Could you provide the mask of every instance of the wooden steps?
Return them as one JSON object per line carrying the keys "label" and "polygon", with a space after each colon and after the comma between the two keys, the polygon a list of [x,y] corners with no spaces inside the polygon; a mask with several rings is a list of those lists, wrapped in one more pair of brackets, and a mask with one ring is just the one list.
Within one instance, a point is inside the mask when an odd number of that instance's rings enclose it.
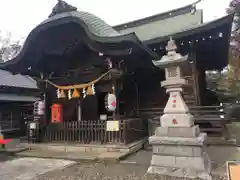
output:
{"label": "wooden steps", "polygon": [[[219,111],[224,107],[218,106],[190,106],[189,109],[190,109],[190,113],[194,116],[195,122],[197,124],[198,124],[202,132],[206,132],[209,136],[220,137],[228,138],[228,134],[226,125],[230,122],[229,121],[224,115],[224,111]],[[160,117],[163,113],[163,108],[148,108],[144,109],[140,109],[140,112],[142,117],[146,117],[150,119],[158,126],[160,122],[159,119]]]}

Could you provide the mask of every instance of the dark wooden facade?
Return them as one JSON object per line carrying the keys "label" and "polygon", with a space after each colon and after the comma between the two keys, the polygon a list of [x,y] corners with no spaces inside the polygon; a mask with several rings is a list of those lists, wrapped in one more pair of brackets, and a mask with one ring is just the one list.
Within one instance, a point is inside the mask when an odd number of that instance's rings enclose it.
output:
{"label": "dark wooden facade", "polygon": [[[1,86],[0,89],[0,125],[1,131],[3,134],[5,138],[11,137],[19,137],[26,136],[27,132],[27,125],[26,123],[33,120],[33,106],[34,102],[40,98],[40,93],[39,89],[35,88],[23,87],[5,86]],[[14,79],[12,79],[12,83],[14,86]]]}
{"label": "dark wooden facade", "polygon": [[[61,0],[55,7],[53,12],[48,19],[34,29],[29,35],[20,54],[11,61],[0,64],[0,68],[17,73],[27,74],[38,78],[41,91],[45,94],[45,116],[41,122],[41,137],[45,140],[70,141],[69,139],[82,143],[100,142],[105,143],[115,142],[126,143],[146,137],[146,119],[142,112],[142,109],[164,108],[167,98],[165,91],[159,84],[165,77],[165,72],[153,66],[152,60],[159,60],[165,53],[165,46],[170,36],[177,42],[178,50],[182,55],[189,54],[189,61],[188,66],[184,71],[184,75],[189,84],[184,88],[184,97],[188,105],[192,106],[209,105],[217,104],[218,102],[214,94],[206,91],[205,70],[223,68],[227,63],[228,46],[233,14],[210,23],[200,25],[184,31],[169,35],[141,41],[135,33],[122,34],[95,16],[88,13],[80,12]],[[78,99],[57,99],[56,94],[56,88],[50,84],[46,80],[58,85],[72,85],[90,82],[111,69],[111,73],[96,83],[96,95]],[[63,104],[63,117],[64,123],[51,124],[51,106],[55,103]],[[100,114],[108,114],[108,120],[120,120],[120,132],[106,132],[106,123],[100,120]],[[117,95],[117,107],[116,112],[106,112],[104,98],[109,91]],[[180,13],[188,13],[192,10],[190,6]],[[79,117],[79,106],[81,110],[81,117]],[[109,60],[113,64],[109,67]],[[132,132],[134,138],[130,139]]]}

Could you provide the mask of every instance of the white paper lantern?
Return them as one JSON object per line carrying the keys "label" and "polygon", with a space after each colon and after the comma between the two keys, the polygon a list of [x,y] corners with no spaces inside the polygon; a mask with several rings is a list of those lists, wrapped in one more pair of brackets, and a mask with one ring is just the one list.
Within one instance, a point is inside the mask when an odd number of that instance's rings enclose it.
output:
{"label": "white paper lantern", "polygon": [[117,102],[116,96],[113,94],[110,93],[106,95],[105,100],[105,106],[108,111],[112,111],[111,112],[116,110]]}
{"label": "white paper lantern", "polygon": [[44,101],[36,101],[34,105],[35,113],[38,115],[44,115],[44,111],[45,107]]}

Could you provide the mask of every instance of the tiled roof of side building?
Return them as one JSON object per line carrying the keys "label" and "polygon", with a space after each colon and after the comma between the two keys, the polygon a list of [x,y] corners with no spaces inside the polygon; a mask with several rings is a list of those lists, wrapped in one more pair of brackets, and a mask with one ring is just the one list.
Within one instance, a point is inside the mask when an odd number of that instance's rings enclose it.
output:
{"label": "tiled roof of side building", "polygon": [[32,79],[32,78],[28,76],[24,76],[19,74],[14,75],[9,72],[4,70],[0,70],[0,86],[15,87],[25,88],[34,89],[38,89],[36,81]]}
{"label": "tiled roof of side building", "polygon": [[151,16],[145,18],[139,19],[129,22],[128,22],[114,26],[113,28],[119,31],[126,29],[132,28],[143,25],[151,23],[157,21],[161,21],[169,18],[173,18],[173,17],[186,14],[191,12],[195,12],[196,10],[196,4],[197,4],[202,1],[201,0],[197,0],[197,1],[191,4],[176,9],[161,13]]}

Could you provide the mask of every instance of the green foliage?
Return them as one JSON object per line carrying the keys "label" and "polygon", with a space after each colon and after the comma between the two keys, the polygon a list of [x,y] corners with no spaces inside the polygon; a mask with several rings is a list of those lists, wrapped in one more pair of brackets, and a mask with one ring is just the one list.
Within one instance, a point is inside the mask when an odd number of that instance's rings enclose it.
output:
{"label": "green foliage", "polygon": [[229,65],[226,72],[221,74],[221,75],[217,89],[219,93],[227,98],[230,98],[236,100],[240,100],[240,0],[232,0],[230,3],[229,7],[227,10],[228,13],[235,13],[234,24],[231,40],[229,52]]}

